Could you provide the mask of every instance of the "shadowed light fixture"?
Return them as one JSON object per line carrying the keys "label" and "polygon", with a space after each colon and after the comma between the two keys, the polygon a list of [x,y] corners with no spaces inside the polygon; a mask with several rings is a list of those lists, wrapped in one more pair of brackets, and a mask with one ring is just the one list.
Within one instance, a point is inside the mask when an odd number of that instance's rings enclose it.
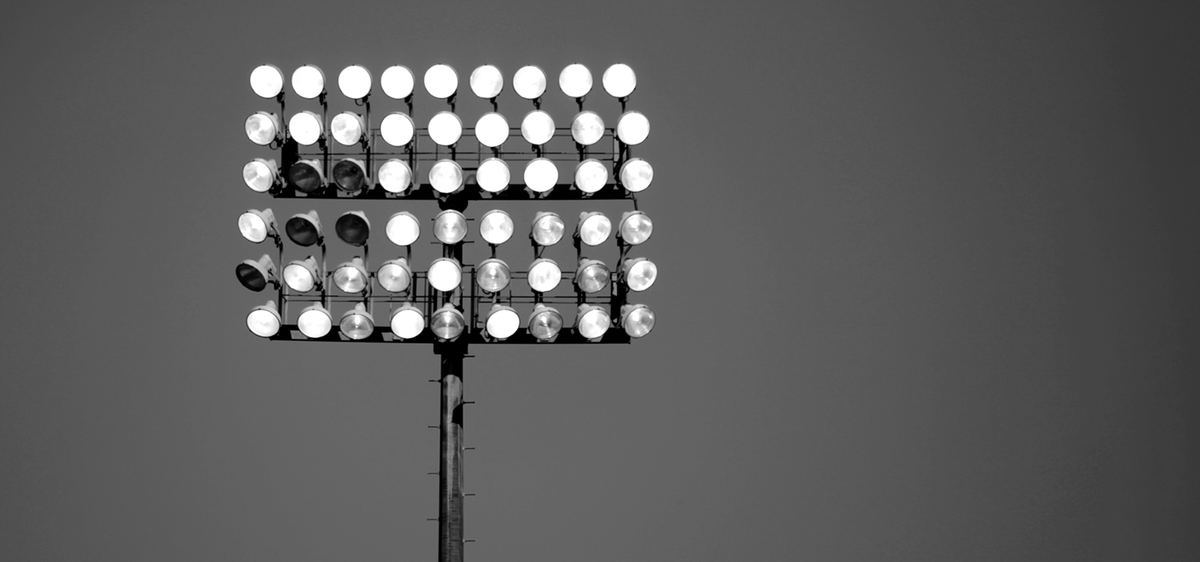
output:
{"label": "shadowed light fixture", "polygon": [[360,247],[366,244],[370,233],[370,223],[363,211],[348,211],[339,216],[335,224],[335,230],[339,238],[344,242],[352,246]]}
{"label": "shadowed light fixture", "polygon": [[288,168],[288,182],[297,190],[303,193],[314,193],[324,189],[326,185],[324,173],[322,169],[322,162],[315,159],[299,160]]}
{"label": "shadowed light fixture", "polygon": [[299,213],[292,216],[285,224],[285,232],[290,240],[300,246],[310,246],[322,242],[323,236],[321,230],[321,225],[317,211],[312,210],[305,213]]}
{"label": "shadowed light fixture", "polygon": [[277,283],[275,276],[275,264],[269,255],[265,254],[256,260],[249,259],[245,260],[236,266],[235,271],[238,281],[246,288],[252,291],[258,292],[263,290],[269,285]]}
{"label": "shadowed light fixture", "polygon": [[368,188],[370,184],[365,165],[363,161],[355,158],[345,158],[340,160],[334,165],[333,172],[334,182],[341,191],[349,193],[358,193]]}

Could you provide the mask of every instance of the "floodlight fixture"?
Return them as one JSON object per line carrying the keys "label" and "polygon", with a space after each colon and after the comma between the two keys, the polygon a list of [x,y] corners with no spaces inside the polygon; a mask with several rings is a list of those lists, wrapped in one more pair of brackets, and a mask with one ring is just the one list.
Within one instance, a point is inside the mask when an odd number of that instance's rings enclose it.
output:
{"label": "floodlight fixture", "polygon": [[532,290],[538,293],[546,293],[552,291],[559,285],[562,275],[561,270],[555,261],[547,258],[538,258],[531,265],[527,277],[528,284]]}
{"label": "floodlight fixture", "polygon": [[574,118],[572,122],[571,131],[572,136],[575,142],[584,146],[589,146],[594,144],[603,138],[605,130],[603,121],[599,115],[589,110],[578,113]]}
{"label": "floodlight fixture", "polygon": [[465,329],[466,323],[463,314],[455,307],[448,303],[433,313],[430,323],[430,330],[439,341],[452,341],[458,338],[462,334]]}
{"label": "floodlight fixture", "polygon": [[268,285],[277,283],[275,275],[275,264],[269,255],[265,254],[256,260],[250,259],[245,260],[236,266],[235,271],[238,281],[246,288],[255,292],[263,291]]}
{"label": "floodlight fixture", "polygon": [[441,243],[449,245],[458,244],[465,238],[468,229],[466,217],[460,212],[452,209],[448,209],[440,212],[435,216],[434,223],[434,235]]}
{"label": "floodlight fixture", "polygon": [[575,275],[574,283],[579,290],[587,294],[594,294],[603,290],[608,287],[611,275],[610,271],[604,263],[598,260],[592,259],[581,259]]}
{"label": "floodlight fixture", "polygon": [[365,137],[366,125],[362,116],[356,113],[347,111],[334,116],[331,121],[330,128],[331,135],[338,143],[346,146],[350,146],[362,143]]}
{"label": "floodlight fixture", "polygon": [[555,245],[562,239],[565,231],[565,224],[561,217],[556,213],[552,212],[538,212],[535,216],[532,222],[530,235],[536,245],[544,247]]}
{"label": "floodlight fixture", "polygon": [[637,81],[635,73],[632,68],[625,64],[621,63],[617,63],[612,65],[606,69],[602,76],[602,83],[605,90],[609,95],[615,98],[622,99],[626,98],[635,90]]}
{"label": "floodlight fixture", "polygon": [[476,270],[476,282],[483,291],[490,294],[495,294],[505,289],[508,285],[511,278],[511,271],[507,264],[502,260],[495,258],[489,258],[480,263]]}
{"label": "floodlight fixture", "polygon": [[420,233],[420,223],[413,214],[405,211],[400,211],[392,215],[389,219],[385,227],[386,234],[388,238],[392,243],[402,247],[407,247],[414,243],[419,237]]}
{"label": "floodlight fixture", "polygon": [[370,223],[363,211],[358,210],[354,211],[348,211],[339,216],[335,224],[335,230],[339,238],[344,242],[352,246],[360,247],[366,244],[368,240],[370,232]]}
{"label": "floodlight fixture", "polygon": [[475,69],[470,76],[469,81],[472,92],[478,97],[484,99],[493,99],[497,97],[503,89],[504,79],[500,70],[495,65],[481,65]]}
{"label": "floodlight fixture", "polygon": [[292,216],[285,224],[285,231],[287,235],[292,241],[298,245],[306,247],[322,243],[323,239],[319,217],[315,209],[305,213],[299,213]]}
{"label": "floodlight fixture", "polygon": [[577,333],[586,340],[593,342],[600,341],[611,326],[612,322],[609,312],[600,306],[588,304],[580,304],[578,308],[575,323]]}
{"label": "floodlight fixture", "polygon": [[454,69],[448,65],[442,64],[437,64],[430,67],[426,72],[424,76],[424,85],[429,94],[436,98],[443,99],[447,99],[451,97],[456,93],[458,85],[458,76]]}
{"label": "floodlight fixture", "polygon": [[485,212],[479,220],[479,230],[481,238],[490,245],[495,246],[505,243],[510,239],[515,230],[514,221],[508,213],[502,210],[496,209]]}
{"label": "floodlight fixture", "polygon": [[517,70],[513,77],[513,90],[521,97],[528,100],[536,100],[544,94],[547,84],[547,79],[544,72],[538,67],[530,65],[531,66],[525,66]]}
{"label": "floodlight fixture", "polygon": [[620,312],[621,312],[621,324],[626,333],[633,338],[640,338],[645,336],[653,329],[655,321],[655,316],[653,311],[645,305],[641,304],[622,305]]}
{"label": "floodlight fixture", "polygon": [[351,340],[363,340],[370,336],[374,330],[374,324],[371,315],[364,304],[358,302],[353,309],[347,311],[342,315],[339,326],[341,333]]}
{"label": "floodlight fixture", "polygon": [[510,180],[510,171],[508,166],[505,161],[499,158],[493,157],[485,160],[480,163],[476,171],[476,182],[480,188],[489,193],[499,193],[503,191],[508,187]]}
{"label": "floodlight fixture", "polygon": [[266,146],[281,139],[282,128],[278,116],[272,113],[262,111],[258,111],[248,117],[245,123],[245,130],[248,138],[257,145]]}
{"label": "floodlight fixture", "polygon": [[293,291],[300,293],[306,293],[318,289],[323,285],[317,262],[313,256],[309,256],[302,260],[292,260],[283,270],[284,283]]}
{"label": "floodlight fixture", "polygon": [[622,164],[619,175],[622,186],[630,192],[639,192],[644,190],[651,185],[653,177],[653,169],[649,162],[643,159],[634,157],[628,160]]}
{"label": "floodlight fixture", "polygon": [[321,118],[311,111],[304,110],[296,113],[289,119],[289,133],[294,141],[302,145],[311,145],[315,144],[322,138],[324,131]]}
{"label": "floodlight fixture", "polygon": [[563,325],[563,319],[560,313],[554,308],[538,303],[535,307],[533,312],[529,318],[528,325],[529,332],[537,341],[546,343],[553,342],[557,337]]}
{"label": "floodlight fixture", "polygon": [[443,159],[438,161],[430,168],[429,177],[429,182],[435,191],[443,195],[449,195],[460,191],[464,185],[462,168],[456,161],[449,159]]}
{"label": "floodlight fixture", "polygon": [[540,146],[548,142],[552,139],[555,132],[555,125],[553,119],[547,112],[540,110],[535,110],[530,112],[523,118],[521,126],[522,137],[530,144]]}
{"label": "floodlight fixture", "polygon": [[381,165],[378,171],[378,180],[381,186],[388,192],[397,194],[406,192],[412,185],[412,172],[407,163],[399,159],[390,159]]}
{"label": "floodlight fixture", "polygon": [[657,276],[657,268],[655,263],[644,257],[638,257],[625,260],[621,268],[621,279],[631,291],[641,292],[648,289],[655,283]]}
{"label": "floodlight fixture", "polygon": [[432,262],[427,272],[427,277],[430,284],[435,290],[448,293],[456,290],[461,286],[462,278],[462,271],[458,261],[452,258],[438,258]]}
{"label": "floodlight fixture", "polygon": [[649,134],[650,126],[647,118],[642,113],[635,111],[627,111],[619,118],[616,129],[616,133],[619,140],[626,145],[637,145],[645,141]]}
{"label": "floodlight fixture", "polygon": [[521,320],[515,309],[510,306],[499,304],[494,304],[486,314],[484,325],[484,334],[490,341],[503,341],[516,333],[520,326]]}
{"label": "floodlight fixture", "polygon": [[356,256],[349,261],[341,264],[336,268],[333,275],[334,285],[341,291],[348,294],[359,294],[363,293],[367,290],[369,282],[369,277],[362,259]]}
{"label": "floodlight fixture", "polygon": [[456,114],[448,111],[441,111],[434,115],[430,120],[428,126],[428,133],[431,139],[436,143],[442,146],[453,146],[461,138],[462,132],[462,121]]}
{"label": "floodlight fixture", "polygon": [[247,163],[243,169],[243,178],[245,183],[251,190],[261,193],[267,192],[281,184],[281,179],[278,173],[278,168],[275,161],[261,158],[257,158]]}
{"label": "floodlight fixture", "polygon": [[474,133],[478,141],[485,146],[491,148],[496,148],[501,146],[508,138],[510,131],[509,126],[505,118],[499,113],[493,112],[489,112],[480,117],[475,126]]}
{"label": "floodlight fixture", "polygon": [[313,65],[304,65],[296,69],[293,73],[291,78],[292,84],[292,90],[299,96],[305,99],[315,99],[325,93],[325,80],[323,71],[320,68]]}
{"label": "floodlight fixture", "polygon": [[392,312],[390,320],[391,329],[393,336],[401,340],[411,339],[416,337],[424,331],[425,327],[425,322],[424,315],[421,310],[409,303],[403,303]]}
{"label": "floodlight fixture", "polygon": [[380,78],[380,84],[381,88],[387,96],[394,99],[401,100],[408,98],[412,95],[414,87],[414,78],[411,70],[404,66],[400,65],[395,65],[387,68],[382,74]]}
{"label": "floodlight fixture", "polygon": [[370,186],[368,177],[366,167],[363,161],[355,158],[344,158],[336,163],[332,170],[334,181],[340,190],[349,193],[359,193]]}
{"label": "floodlight fixture", "polygon": [[369,71],[361,65],[352,65],[344,68],[340,73],[338,79],[339,90],[348,98],[356,100],[360,100],[365,98],[369,95],[372,85],[372,77]]}
{"label": "floodlight fixture", "polygon": [[246,240],[256,244],[261,243],[268,238],[278,239],[279,235],[274,214],[271,209],[256,210],[251,209],[242,213],[238,218],[238,227],[241,234]]}
{"label": "floodlight fixture", "polygon": [[326,184],[321,161],[315,159],[299,160],[288,168],[288,179],[289,183],[302,193],[315,193],[325,188]]}
{"label": "floodlight fixture", "polygon": [[607,185],[608,181],[608,170],[598,159],[590,158],[582,161],[576,165],[574,177],[574,184],[581,191],[586,194],[593,194],[599,191]]}
{"label": "floodlight fixture", "polygon": [[640,211],[624,212],[618,228],[618,240],[629,245],[638,245],[648,240],[653,231],[653,223],[646,213]]}
{"label": "floodlight fixture", "polygon": [[282,72],[278,67],[268,64],[257,66],[250,74],[250,81],[251,87],[255,94],[263,98],[269,99],[278,97],[282,92],[285,80]]}
{"label": "floodlight fixture", "polygon": [[524,170],[523,176],[526,186],[532,191],[538,194],[544,194],[549,192],[557,185],[559,174],[557,167],[553,161],[547,158],[539,157],[528,162]]}
{"label": "floodlight fixture", "polygon": [[601,244],[608,240],[612,232],[612,224],[610,219],[601,212],[584,212],[580,214],[580,218],[576,228],[576,235],[582,243],[591,246],[596,246]]}
{"label": "floodlight fixture", "polygon": [[567,65],[561,72],[559,78],[559,86],[563,93],[572,98],[580,99],[587,95],[591,90],[593,83],[592,75],[589,69],[585,66],[578,63]]}
{"label": "floodlight fixture", "polygon": [[317,302],[304,308],[299,315],[297,319],[297,326],[300,332],[306,337],[310,339],[318,339],[323,338],[329,334],[332,328],[332,316],[326,308]]}
{"label": "floodlight fixture", "polygon": [[263,305],[254,307],[247,316],[246,321],[247,326],[250,331],[257,336],[265,338],[269,338],[277,334],[282,324],[282,319],[278,311],[277,304],[273,301],[268,301]]}
{"label": "floodlight fixture", "polygon": [[389,260],[384,262],[377,272],[376,278],[381,286],[387,291],[393,293],[407,292],[410,288],[413,275],[406,259],[402,258]]}
{"label": "floodlight fixture", "polygon": [[384,141],[388,144],[395,147],[403,147],[409,144],[413,139],[415,132],[414,124],[411,118],[406,114],[399,112],[394,112],[384,117],[380,124],[380,134]]}

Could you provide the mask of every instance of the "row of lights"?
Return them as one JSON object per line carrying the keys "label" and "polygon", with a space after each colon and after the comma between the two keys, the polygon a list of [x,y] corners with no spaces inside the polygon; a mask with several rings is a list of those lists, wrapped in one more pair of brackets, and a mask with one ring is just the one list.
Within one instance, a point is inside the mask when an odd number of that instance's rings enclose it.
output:
{"label": "row of lights", "polygon": [[[423,81],[426,91],[437,99],[449,99],[457,93],[459,86],[458,74],[452,66],[437,63],[426,70]],[[316,99],[326,93],[325,74],[318,66],[305,65],[297,68],[291,75],[292,91],[304,99]],[[473,70],[469,78],[470,89],[478,98],[493,100],[502,92],[505,83],[503,74],[495,65],[482,65]],[[540,67],[531,65],[517,69],[512,78],[512,89],[521,97],[528,100],[537,100],[547,91],[547,76]],[[338,86],[344,97],[356,100],[364,99],[371,93],[373,80],[370,71],[359,65],[350,65],[338,74]],[[559,86],[564,95],[580,100],[593,89],[593,77],[591,71],[584,65],[576,63],[567,66],[559,73]],[[408,99],[413,94],[415,79],[411,70],[400,64],[386,69],[380,76],[380,87],[387,96],[399,100]],[[610,66],[603,72],[601,82],[605,91],[616,99],[626,99],[636,88],[636,75],[628,65],[618,63]],[[283,72],[276,66],[267,64],[256,67],[250,74],[251,89],[259,96],[267,99],[278,97],[283,91],[285,81]]]}

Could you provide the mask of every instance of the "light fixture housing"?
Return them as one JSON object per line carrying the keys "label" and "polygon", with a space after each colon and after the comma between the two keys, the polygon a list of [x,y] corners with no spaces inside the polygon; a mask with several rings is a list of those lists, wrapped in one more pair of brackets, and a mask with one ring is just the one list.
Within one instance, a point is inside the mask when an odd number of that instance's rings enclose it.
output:
{"label": "light fixture housing", "polygon": [[438,258],[431,263],[427,273],[427,277],[430,284],[434,289],[445,293],[449,293],[456,290],[461,286],[462,278],[462,270],[457,260],[450,258]]}
{"label": "light fixture housing", "polygon": [[247,187],[256,192],[261,193],[267,192],[277,187],[282,183],[278,171],[278,167],[275,161],[261,158],[257,158],[247,163],[243,169],[243,179]]}
{"label": "light fixture housing", "polygon": [[387,291],[393,293],[407,292],[411,286],[413,277],[411,269],[405,257],[385,261],[380,267],[376,274],[376,278],[381,286]]}
{"label": "light fixture housing", "polygon": [[430,168],[428,181],[435,191],[442,195],[450,195],[461,191],[464,185],[464,178],[462,168],[456,161],[449,159],[440,159]]}
{"label": "light fixture housing", "polygon": [[275,275],[275,264],[269,255],[265,254],[256,260],[251,259],[244,260],[236,266],[235,273],[238,280],[245,288],[255,292],[260,292],[270,285],[277,283]]}
{"label": "light fixture housing", "polygon": [[354,158],[345,158],[340,160],[334,165],[333,172],[334,182],[341,191],[349,193],[360,193],[371,186],[364,161]]}
{"label": "light fixture housing", "polygon": [[383,163],[378,170],[378,181],[385,191],[396,194],[406,193],[412,186],[412,172],[408,164],[402,160],[393,158]]}
{"label": "light fixture housing", "polygon": [[523,173],[523,177],[526,187],[531,191],[540,195],[549,193],[557,185],[559,176],[558,168],[553,161],[547,158],[539,157],[531,160],[527,163]]}
{"label": "light fixture housing", "polygon": [[348,294],[362,294],[367,290],[369,282],[369,277],[362,258],[356,256],[349,261],[341,263],[335,270],[333,276],[334,285],[341,291]]}
{"label": "light fixture housing", "polygon": [[545,73],[537,66],[530,65],[522,67],[516,71],[513,77],[513,90],[521,97],[528,100],[535,100],[539,98],[544,94],[547,84],[547,79]]}
{"label": "light fixture housing", "polygon": [[575,324],[576,332],[581,337],[591,342],[599,342],[611,326],[612,322],[609,312],[605,309],[599,306],[588,304],[582,304],[578,306]]}
{"label": "light fixture housing", "polygon": [[480,163],[476,171],[476,182],[480,188],[489,193],[499,193],[504,191],[508,187],[510,180],[510,171],[506,162],[499,158],[493,157],[485,160]]}
{"label": "light fixture housing", "polygon": [[650,186],[653,178],[653,169],[649,162],[643,159],[634,157],[624,162],[621,167],[619,175],[622,186],[627,190],[631,192],[641,192]]}
{"label": "light fixture housing", "polygon": [[320,339],[326,337],[330,332],[332,328],[332,317],[328,310],[318,303],[315,303],[304,308],[299,315],[297,319],[297,327],[302,334],[307,338],[312,339]]}
{"label": "light fixture housing", "polygon": [[285,225],[285,231],[289,239],[298,245],[307,247],[323,242],[320,219],[315,209],[305,213],[298,213],[289,218]]}
{"label": "light fixture housing", "polygon": [[537,212],[531,224],[531,230],[530,235],[532,239],[537,245],[545,247],[557,244],[563,237],[565,230],[565,224],[562,219],[557,213],[551,212]]}
{"label": "light fixture housing", "polygon": [[389,219],[385,227],[386,234],[388,238],[392,243],[402,247],[407,247],[414,243],[419,237],[420,233],[420,223],[413,214],[405,211],[400,211],[392,215]]}
{"label": "light fixture housing", "polygon": [[468,229],[466,217],[460,212],[452,209],[448,209],[440,212],[435,216],[434,223],[434,236],[443,244],[451,245],[460,243],[465,238]]}
{"label": "light fixture housing", "polygon": [[632,94],[636,87],[636,75],[632,68],[625,64],[621,63],[617,63],[612,65],[606,69],[602,76],[602,83],[605,90],[610,96],[619,99],[627,98]]}
{"label": "light fixture housing", "polygon": [[527,281],[530,287],[534,292],[541,293],[546,293],[554,290],[561,283],[561,270],[555,261],[547,258],[537,258],[531,265],[527,277]]}
{"label": "light fixture housing", "polygon": [[642,304],[629,304],[621,307],[621,324],[627,335],[634,339],[643,337],[650,333],[654,327],[655,321],[655,314],[650,308]]}
{"label": "light fixture housing", "polygon": [[247,316],[246,321],[247,326],[250,331],[257,336],[264,338],[269,338],[277,334],[282,325],[282,319],[278,311],[277,304],[273,301],[268,301],[263,305],[257,306],[252,309]]}
{"label": "light fixture housing", "polygon": [[431,96],[440,99],[447,99],[451,97],[456,93],[458,85],[458,76],[454,69],[448,65],[442,64],[437,64],[430,67],[426,72],[424,76],[424,84],[426,89]]}
{"label": "light fixture housing", "polygon": [[495,258],[489,258],[480,263],[476,270],[476,283],[483,291],[489,294],[496,294],[508,287],[511,277],[511,271],[507,264],[502,260]]}
{"label": "light fixture housing", "polygon": [[248,117],[245,123],[245,131],[249,140],[258,145],[265,146],[269,145],[274,142],[281,140],[282,136],[282,129],[279,118],[275,114],[262,111],[258,111]]}
{"label": "light fixture housing", "polygon": [[315,193],[324,189],[326,185],[322,162],[315,159],[299,160],[288,168],[288,182],[298,191],[308,194]]}
{"label": "light fixture housing", "polygon": [[330,126],[331,136],[340,144],[346,146],[361,145],[365,138],[366,125],[362,116],[356,113],[347,111],[335,115],[331,121]]}
{"label": "light fixture housing", "polygon": [[622,214],[617,236],[619,241],[625,244],[632,245],[638,245],[643,243],[651,237],[653,230],[653,223],[646,213],[639,211],[630,211]]}
{"label": "light fixture housing", "polygon": [[443,342],[456,340],[465,331],[466,323],[463,314],[451,304],[448,303],[436,311],[435,311],[430,321],[430,327],[431,331],[438,340]]}
{"label": "light fixture housing", "polygon": [[592,158],[588,158],[576,165],[574,176],[574,183],[577,188],[585,194],[590,195],[599,191],[605,187],[608,183],[608,170],[599,160]]}
{"label": "light fixture housing", "polygon": [[650,126],[647,118],[642,113],[635,111],[627,111],[619,118],[616,129],[616,133],[619,140],[626,145],[638,145],[645,141],[648,136],[650,130]]}
{"label": "light fixture housing", "polygon": [[382,90],[388,97],[399,100],[407,99],[412,95],[415,81],[411,70],[404,66],[400,65],[395,65],[387,68],[380,76],[380,85]]}
{"label": "light fixture housing", "polygon": [[301,145],[312,145],[318,143],[323,136],[324,132],[324,126],[320,117],[311,111],[306,110],[295,113],[289,120],[289,133],[292,139]]}
{"label": "light fixture housing", "polygon": [[352,65],[346,67],[339,73],[338,82],[339,88],[345,97],[352,99],[359,100],[366,98],[370,93],[372,85],[372,77],[369,71],[361,65]]}
{"label": "light fixture housing", "polygon": [[510,239],[514,232],[515,228],[514,221],[508,213],[502,210],[496,209],[485,212],[479,220],[479,228],[480,236],[484,241],[493,246],[497,246],[506,242]]}
{"label": "light fixture housing", "polygon": [[590,146],[602,139],[605,131],[604,123],[600,116],[594,112],[589,110],[585,110],[577,114],[572,121],[571,132],[573,140],[580,145],[586,146]]}
{"label": "light fixture housing", "polygon": [[596,246],[601,244],[608,240],[612,233],[612,224],[610,219],[604,214],[599,212],[592,211],[581,213],[576,229],[575,234],[583,244],[590,246]]}
{"label": "light fixture housing", "polygon": [[563,325],[563,319],[560,313],[554,308],[539,303],[536,304],[533,312],[530,316],[527,324],[529,333],[539,342],[548,343],[553,342],[558,336]]}
{"label": "light fixture housing", "polygon": [[374,324],[370,313],[363,303],[357,303],[354,308],[345,312],[342,316],[339,325],[341,333],[351,340],[362,340],[371,336],[374,331]]}
{"label": "light fixture housing", "polygon": [[285,80],[282,71],[276,66],[268,64],[257,66],[250,74],[250,81],[251,87],[255,94],[263,98],[270,99],[275,98],[282,93]]}
{"label": "light fixture housing", "polygon": [[246,240],[256,244],[264,242],[267,238],[278,239],[279,235],[275,218],[273,211],[269,208],[261,210],[250,209],[242,213],[238,218],[238,227],[241,234]]}
{"label": "light fixture housing", "polygon": [[622,282],[632,291],[638,292],[647,290],[653,285],[657,277],[657,265],[649,259],[642,257],[626,259],[622,264],[620,276]]}
{"label": "light fixture housing", "polygon": [[415,127],[411,117],[404,113],[398,112],[393,112],[386,116],[380,123],[380,134],[384,141],[388,144],[395,147],[404,147],[411,143],[414,137],[415,131]]}
{"label": "light fixture housing", "polygon": [[471,74],[469,78],[470,87],[473,93],[478,97],[482,99],[495,99],[501,92],[503,88],[504,82],[503,74],[496,66],[488,64],[477,67]]}
{"label": "light fixture housing", "polygon": [[361,247],[367,243],[370,233],[370,223],[363,211],[359,210],[348,211],[339,216],[335,224],[335,230],[339,238],[344,242],[352,246]]}
{"label": "light fixture housing", "polygon": [[491,341],[503,341],[515,334],[520,327],[521,321],[519,314],[510,306],[499,304],[494,304],[486,314],[484,324],[484,337]]}
{"label": "light fixture housing", "polygon": [[316,99],[325,93],[325,79],[323,71],[319,67],[312,65],[304,65],[297,68],[293,73],[291,79],[293,92],[302,98],[307,99]]}
{"label": "light fixture housing", "polygon": [[428,133],[430,138],[439,145],[448,147],[456,144],[461,137],[463,128],[461,119],[454,113],[447,111],[441,111],[434,115],[430,120],[428,126]]}
{"label": "light fixture housing", "polygon": [[574,283],[579,291],[588,294],[594,294],[603,290],[609,286],[611,273],[607,266],[601,261],[593,259],[581,259],[575,274]]}
{"label": "light fixture housing", "polygon": [[284,283],[290,290],[300,293],[307,293],[321,288],[323,284],[316,260],[313,256],[309,256],[302,260],[292,260],[283,270]]}
{"label": "light fixture housing", "polygon": [[394,338],[401,340],[405,340],[414,338],[420,335],[425,329],[425,320],[424,315],[421,310],[409,303],[404,303],[391,312],[390,325]]}
{"label": "light fixture housing", "polygon": [[480,117],[475,126],[474,130],[474,134],[478,141],[483,145],[490,148],[496,148],[501,146],[507,139],[510,133],[510,129],[506,119],[500,113],[494,112],[489,112]]}
{"label": "light fixture housing", "polygon": [[559,84],[560,88],[565,95],[572,98],[581,99],[589,93],[593,85],[593,79],[590,70],[582,64],[574,63],[567,66],[560,72],[559,79]]}
{"label": "light fixture housing", "polygon": [[521,126],[521,133],[523,138],[532,145],[540,146],[545,144],[553,138],[555,131],[555,125],[553,119],[547,112],[535,109],[524,116]]}

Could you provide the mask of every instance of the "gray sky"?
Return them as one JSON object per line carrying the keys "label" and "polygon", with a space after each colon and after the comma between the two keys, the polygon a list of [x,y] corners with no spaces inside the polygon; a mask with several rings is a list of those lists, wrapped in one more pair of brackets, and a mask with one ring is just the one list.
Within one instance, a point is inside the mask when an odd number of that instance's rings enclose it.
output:
{"label": "gray sky", "polygon": [[[644,299],[659,313],[655,333],[631,346],[479,347],[467,362],[466,465],[468,558],[493,561],[748,560],[1185,560],[1197,553],[1197,298],[1197,43],[1192,16],[1174,4],[924,2],[899,3],[337,3],[285,2],[249,7],[23,3],[8,8],[0,50],[8,186],[0,209],[8,315],[0,358],[0,558],[15,560],[210,561],[432,560],[436,551],[437,470],[437,362],[429,347],[288,344],[260,341],[245,330],[245,312],[264,299],[239,287],[231,268],[261,250],[242,241],[234,224],[240,210],[270,206],[283,216],[309,207],[252,194],[240,181],[239,168],[258,151],[241,131],[246,114],[266,107],[247,87],[256,64],[319,64],[331,76],[348,63],[370,67],[497,64],[508,76],[520,65],[632,64],[641,80],[633,104],[652,120],[651,136],[639,153],[655,163],[656,181],[641,200],[657,228],[644,253],[659,262],[660,280]],[[471,123],[484,105],[464,99],[459,109]],[[570,104],[554,95],[549,111],[566,119]],[[363,205],[379,225],[393,207]],[[328,223],[347,205],[317,204]],[[596,99],[603,117],[616,117],[615,101]],[[509,89],[500,110],[525,110]],[[434,205],[406,207],[427,218]]]}

